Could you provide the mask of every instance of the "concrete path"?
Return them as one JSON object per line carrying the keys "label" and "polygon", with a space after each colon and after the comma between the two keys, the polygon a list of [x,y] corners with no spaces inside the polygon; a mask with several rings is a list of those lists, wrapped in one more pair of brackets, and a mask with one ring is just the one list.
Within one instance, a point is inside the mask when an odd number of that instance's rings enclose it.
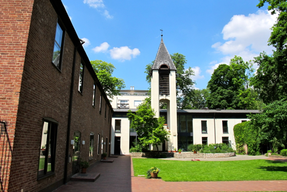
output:
{"label": "concrete path", "polygon": [[[271,181],[236,181],[214,182],[166,182],[159,179],[146,179],[143,177],[134,177],[133,172],[131,158],[130,156],[120,156],[114,159],[114,163],[98,163],[92,167],[88,168],[88,172],[101,172],[101,177],[94,182],[85,182],[71,181],[54,191],[57,192],[65,192],[74,191],[78,192],[101,191],[105,192],[106,191],[145,192],[157,192],[198,191],[287,191],[287,180]],[[238,156],[236,160],[246,160],[249,158],[256,158],[251,156]],[[258,158],[264,158],[259,156]]]}
{"label": "concrete path", "polygon": [[88,168],[87,173],[91,173],[95,172],[100,173],[100,177],[94,182],[71,181],[66,184],[55,190],[55,192],[92,192],[96,191],[105,192],[114,192],[112,191],[121,192],[132,192],[131,185],[131,156],[118,156],[120,157],[111,159],[115,161],[112,163],[103,163],[99,162],[92,166]]}

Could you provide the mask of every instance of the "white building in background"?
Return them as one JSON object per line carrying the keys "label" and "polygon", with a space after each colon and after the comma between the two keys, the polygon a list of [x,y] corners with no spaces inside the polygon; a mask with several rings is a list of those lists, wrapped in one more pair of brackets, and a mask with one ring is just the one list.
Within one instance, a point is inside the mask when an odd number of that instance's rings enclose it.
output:
{"label": "white building in background", "polygon": [[[204,144],[225,143],[230,144],[235,150],[235,142],[233,130],[233,127],[237,124],[248,120],[247,115],[260,112],[257,110],[212,110],[208,109],[190,110],[191,109],[181,110],[177,109],[176,96],[176,68],[168,52],[162,38],[161,41],[156,58],[151,70],[151,105],[155,112],[155,117],[164,116],[166,120],[166,128],[170,133],[169,140],[162,145],[159,150],[164,151],[170,151],[174,149],[181,149],[186,150],[189,144]],[[131,90],[122,90],[119,96],[114,96],[112,103],[114,110],[112,121],[111,134],[111,154],[129,154],[129,150],[137,138],[136,132],[130,128],[130,122],[127,116],[128,110],[134,112],[137,110],[137,106],[143,102],[145,98],[149,97],[149,94],[147,90],[134,90],[134,86],[129,89]],[[164,102],[168,105],[166,110],[160,109],[160,102]]]}

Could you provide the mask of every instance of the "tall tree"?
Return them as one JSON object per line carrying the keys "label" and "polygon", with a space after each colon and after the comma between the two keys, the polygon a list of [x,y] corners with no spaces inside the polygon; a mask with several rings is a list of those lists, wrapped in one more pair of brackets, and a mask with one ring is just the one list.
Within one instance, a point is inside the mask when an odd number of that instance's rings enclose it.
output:
{"label": "tall tree", "polygon": [[259,92],[261,97],[266,104],[271,103],[276,100],[287,98],[287,32],[287,4],[286,0],[260,0],[260,3],[257,5],[260,9],[266,2],[269,3],[268,10],[270,10],[272,14],[279,13],[277,21],[272,28],[272,32],[269,41],[269,45],[271,45],[276,49],[273,51],[273,55],[268,55],[263,52],[259,56],[255,58],[255,63],[257,63],[259,67],[256,75],[252,81],[252,83]]}
{"label": "tall tree", "polygon": [[273,102],[268,105],[263,109],[262,113],[251,115],[251,120],[250,124],[254,127],[249,127],[252,129],[260,129],[260,133],[258,136],[262,143],[263,142],[269,142],[272,144],[272,148],[273,152],[277,152],[279,147],[283,147],[282,148],[286,147],[287,143],[287,131],[286,127],[287,123],[287,101],[283,99],[282,100],[278,100]]}
{"label": "tall tree", "polygon": [[215,69],[207,86],[210,91],[210,95],[207,99],[208,107],[214,109],[214,108],[231,109],[245,109],[254,108],[254,103],[246,102],[245,96],[255,96],[250,94],[251,91],[249,87],[249,79],[248,77],[249,71],[252,71],[252,65],[248,62],[244,62],[242,58],[238,56],[236,56],[230,61],[230,65],[224,64],[219,65],[218,69]]}
{"label": "tall tree", "polygon": [[207,107],[207,98],[209,97],[209,93],[210,94],[208,89],[204,89],[200,90],[195,89],[194,92],[193,97],[192,97],[190,102],[190,106],[188,106],[188,108],[193,109],[202,109]]}
{"label": "tall tree", "polygon": [[105,62],[106,61],[97,60],[93,60],[95,61],[91,61],[92,66],[106,94],[111,98],[113,98],[114,95],[118,95],[120,90],[125,87],[125,83],[123,79],[112,77],[112,74],[115,68],[113,64]]}
{"label": "tall tree", "polygon": [[[194,82],[191,77],[195,74],[194,73],[191,67],[186,68],[185,64],[186,66],[187,61],[184,55],[179,53],[173,53],[175,54],[171,54],[171,57],[176,68],[177,68],[176,75],[177,96],[178,104],[178,108],[186,108],[191,104],[189,104],[193,95],[193,90],[192,88],[194,84]],[[153,60],[151,63],[146,65],[146,68],[145,73],[147,74],[146,77],[147,82],[150,83],[151,81],[151,69],[154,62]]]}
{"label": "tall tree", "polygon": [[136,130],[141,147],[142,146],[145,148],[149,146],[150,144],[156,146],[158,152],[158,145],[162,144],[163,142],[168,140],[168,137],[166,137],[170,134],[165,130],[163,126],[165,122],[165,121],[164,117],[154,118],[155,114],[150,104],[150,99],[146,99],[146,101],[140,105],[139,104],[138,110],[134,113],[129,110],[128,114],[127,115],[131,123],[131,128]]}

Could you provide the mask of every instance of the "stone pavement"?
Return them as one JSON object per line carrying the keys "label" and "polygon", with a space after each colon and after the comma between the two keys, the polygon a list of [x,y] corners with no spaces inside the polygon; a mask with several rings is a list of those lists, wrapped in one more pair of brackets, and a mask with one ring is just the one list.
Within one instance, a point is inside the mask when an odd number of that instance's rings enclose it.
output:
{"label": "stone pavement", "polygon": [[[128,191],[137,192],[158,192],[165,191],[163,192],[192,191],[287,191],[287,180],[269,181],[235,181],[213,182],[165,182],[160,179],[146,179],[143,177],[134,177],[133,172],[131,158],[130,156],[120,156],[114,159],[114,163],[98,163],[88,169],[88,172],[98,172],[102,175],[94,182],[85,182],[71,181],[54,191],[57,192],[65,192],[74,191],[78,192],[101,191],[121,191],[130,192]],[[250,156],[238,156],[237,160],[244,160],[250,158]],[[267,157],[259,156],[259,158],[265,158]],[[235,160],[237,158],[233,158],[228,160]],[[252,159],[256,158],[251,156]]]}

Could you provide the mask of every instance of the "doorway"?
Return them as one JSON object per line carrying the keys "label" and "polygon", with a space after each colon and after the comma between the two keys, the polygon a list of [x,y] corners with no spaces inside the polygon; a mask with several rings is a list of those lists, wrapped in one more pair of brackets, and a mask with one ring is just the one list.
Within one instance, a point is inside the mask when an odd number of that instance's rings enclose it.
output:
{"label": "doorway", "polygon": [[115,137],[115,141],[114,152],[115,155],[120,155],[120,150],[121,152],[120,147],[121,141],[121,137]]}

